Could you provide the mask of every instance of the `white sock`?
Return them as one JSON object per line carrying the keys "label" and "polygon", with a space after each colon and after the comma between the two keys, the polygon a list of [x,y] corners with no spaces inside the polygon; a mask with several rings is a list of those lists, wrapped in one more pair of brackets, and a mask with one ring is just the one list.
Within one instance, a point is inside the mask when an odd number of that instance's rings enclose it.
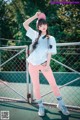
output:
{"label": "white sock", "polygon": [[57,96],[58,103],[61,105],[65,105],[63,100],[61,96],[59,96],[58,98]]}
{"label": "white sock", "polygon": [[39,106],[40,107],[44,107],[42,100],[42,99],[38,100],[37,101],[37,102]]}

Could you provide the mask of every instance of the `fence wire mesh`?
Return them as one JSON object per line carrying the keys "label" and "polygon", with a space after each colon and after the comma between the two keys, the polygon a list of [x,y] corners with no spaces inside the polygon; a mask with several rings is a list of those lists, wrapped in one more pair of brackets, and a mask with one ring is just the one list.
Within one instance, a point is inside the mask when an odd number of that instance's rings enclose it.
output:
{"label": "fence wire mesh", "polygon": [[7,47],[0,49],[0,97],[4,97],[9,98],[19,99],[26,100],[27,98],[27,77],[26,73],[27,75],[26,64],[26,59],[27,55],[26,51],[26,47],[23,47],[19,48],[21,47],[16,48],[18,47],[10,48]]}
{"label": "fence wire mesh", "polygon": [[[64,100],[66,105],[74,107],[80,108],[80,45],[76,44],[78,45],[73,44],[71,45],[64,45],[60,44],[62,45],[57,45],[57,54],[54,56],[53,54],[50,65],[52,70],[53,70],[53,74],[57,83],[58,87],[59,85],[60,91],[60,92]],[[44,102],[53,104],[53,103],[57,104],[57,103],[56,96],[55,98],[53,91],[52,93],[51,88],[49,84],[41,72],[40,74],[40,80],[41,94],[43,98],[43,100]],[[35,99],[35,96],[34,97]]]}
{"label": "fence wire mesh", "polygon": [[[53,71],[54,76],[58,86],[59,86],[60,90],[60,92],[64,100],[67,105],[80,107],[80,69],[80,43],[74,44],[76,43],[72,44],[69,45],[65,43],[65,45],[61,43],[59,44],[57,44],[57,54],[52,56],[52,58],[50,64],[51,68]],[[32,97],[33,95],[33,99],[35,99],[35,97],[33,93],[32,86],[31,87],[27,86],[26,81],[26,74],[27,70],[25,69],[29,66],[26,66],[26,59],[28,56],[26,52],[27,52],[25,48],[18,48],[20,49],[14,48],[16,49],[0,49],[0,87],[0,97],[8,97],[20,99],[22,98],[23,99],[27,98],[27,92],[29,92],[30,90]],[[44,76],[40,72],[40,80],[41,94],[44,102],[49,103],[57,103],[56,97],[55,97],[53,92],[52,91],[50,86]],[[28,78],[29,80],[29,75]]]}

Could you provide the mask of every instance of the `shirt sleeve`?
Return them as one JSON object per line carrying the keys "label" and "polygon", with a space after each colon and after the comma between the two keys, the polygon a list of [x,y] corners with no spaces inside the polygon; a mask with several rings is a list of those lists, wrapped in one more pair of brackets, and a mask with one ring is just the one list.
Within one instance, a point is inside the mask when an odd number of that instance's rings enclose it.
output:
{"label": "shirt sleeve", "polygon": [[32,41],[33,42],[38,36],[38,32],[34,30],[30,27],[29,28],[26,33],[26,37],[27,35]]}
{"label": "shirt sleeve", "polygon": [[50,48],[49,46],[48,50],[48,53],[52,53],[53,55],[56,54],[57,54],[56,42],[55,38],[51,36],[50,40],[49,41],[49,45],[53,46]]}

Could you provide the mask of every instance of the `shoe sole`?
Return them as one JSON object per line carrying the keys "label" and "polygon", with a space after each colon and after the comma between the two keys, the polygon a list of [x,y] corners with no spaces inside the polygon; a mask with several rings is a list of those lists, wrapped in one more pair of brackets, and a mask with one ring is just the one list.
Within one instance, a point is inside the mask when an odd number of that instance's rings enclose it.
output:
{"label": "shoe sole", "polygon": [[42,114],[38,113],[38,115],[42,117],[46,115],[44,114]]}
{"label": "shoe sole", "polygon": [[40,114],[38,111],[38,115],[43,117],[44,115],[45,117],[45,111],[44,109],[44,114]]}
{"label": "shoe sole", "polygon": [[63,114],[68,116],[69,114],[70,116],[70,113],[66,114],[63,113],[58,104],[57,107]]}

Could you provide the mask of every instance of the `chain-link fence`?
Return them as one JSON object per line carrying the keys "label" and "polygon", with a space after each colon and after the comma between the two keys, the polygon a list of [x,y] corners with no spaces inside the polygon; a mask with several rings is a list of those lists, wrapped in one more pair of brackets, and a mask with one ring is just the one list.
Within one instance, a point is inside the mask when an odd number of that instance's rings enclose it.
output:
{"label": "chain-link fence", "polygon": [[28,77],[29,79],[27,70],[28,66],[27,68],[28,65],[26,61],[27,55],[28,57],[27,50],[27,46],[12,46],[10,47],[0,47],[0,99],[14,100],[18,100],[23,101],[21,100],[27,101],[27,96],[29,92],[29,82]]}
{"label": "chain-link fence", "polygon": [[[65,102],[68,107],[79,108],[80,110],[80,43],[57,43],[57,53],[54,57],[54,54],[51,59],[51,67],[53,71],[54,76],[56,80],[58,87],[59,85],[60,91],[60,92]],[[57,103],[56,96],[55,98],[53,91],[52,93],[51,88],[50,86],[45,78],[41,72],[40,75],[40,80],[41,94],[45,105],[46,104],[56,105]],[[34,98],[32,99],[35,99],[35,96],[33,95]]]}
{"label": "chain-link fence", "polygon": [[[16,46],[14,47],[1,47],[0,50],[0,97],[1,99],[5,97],[6,98],[10,99],[14,98],[15,100],[18,99],[25,100],[28,98],[30,98],[30,94],[29,94],[31,91],[31,98],[32,96],[34,101],[35,99],[35,97],[33,93],[33,89],[31,85],[30,83],[29,85],[29,75],[27,71],[28,69],[28,64],[26,58],[28,57],[27,50],[26,46]],[[69,106],[80,109],[80,42],[76,43],[57,43],[57,54],[52,56],[51,62],[50,64],[53,71],[54,76],[56,80],[58,86],[59,86],[61,94],[67,106]],[[46,104],[53,105],[55,104],[56,106],[57,102],[56,98],[53,93],[50,86],[44,76],[40,72],[40,80],[41,94],[45,105]]]}

